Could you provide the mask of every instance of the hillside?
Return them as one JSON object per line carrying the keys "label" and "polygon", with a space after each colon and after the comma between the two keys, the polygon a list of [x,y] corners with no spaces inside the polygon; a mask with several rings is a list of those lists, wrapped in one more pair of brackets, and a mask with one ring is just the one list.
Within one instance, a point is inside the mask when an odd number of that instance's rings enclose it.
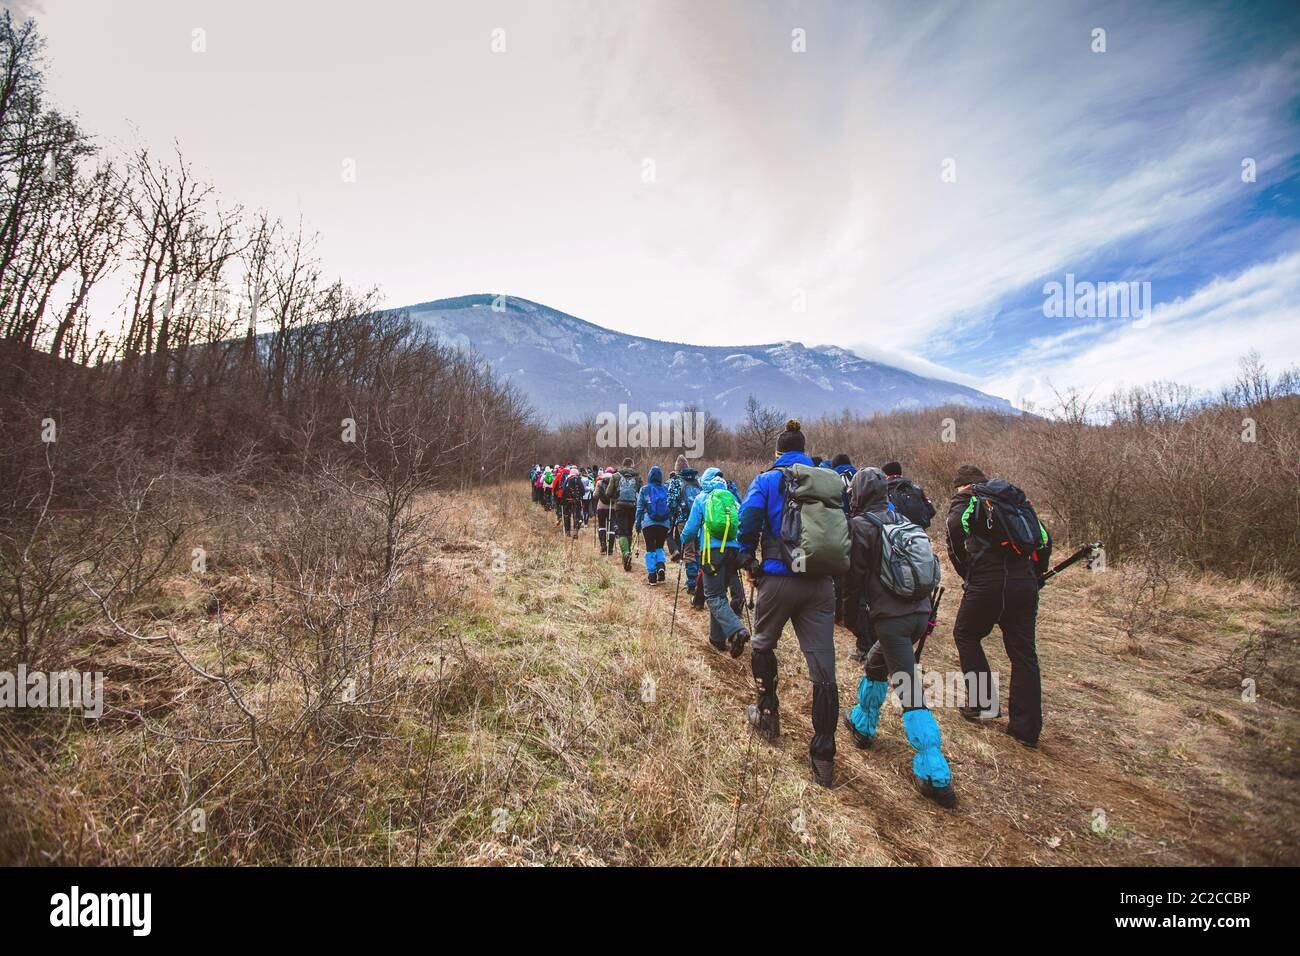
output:
{"label": "hillside", "polygon": [[748,394],[756,394],[768,405],[796,410],[804,417],[838,413],[848,408],[865,413],[950,405],[1011,410],[1007,401],[958,384],[925,377],[861,357],[837,346],[808,347],[794,340],[767,344],[712,347],[678,344],[614,332],[528,300],[511,297],[502,299],[503,311],[494,311],[492,295],[472,295],[412,305],[404,311],[443,343],[481,353],[500,376],[518,386],[553,425],[616,409],[621,402],[643,411],[672,411],[690,403],[710,412],[727,425],[742,419]]}
{"label": "hillside", "polygon": [[[98,723],[32,712],[0,724],[0,863],[736,864],[1296,864],[1297,610],[1293,591],[1279,583],[1234,584],[1207,575],[1177,579],[1155,627],[1126,635],[1127,572],[1068,572],[1044,592],[1039,630],[1047,721],[1040,751],[1026,751],[996,729],[973,727],[945,708],[937,711],[962,804],[945,812],[914,794],[899,717],[887,706],[878,747],[862,754],[842,740],[836,788],[822,792],[807,780],[808,692],[793,635],[782,640],[783,738],[774,748],[749,733],[740,716],[752,690],[747,664],[708,650],[706,617],[681,601],[673,628],[672,587],[652,589],[598,552],[591,533],[570,543],[520,486],[422,501],[436,516],[436,536],[419,548],[394,627],[381,633],[369,692],[361,668],[330,672],[329,614],[314,616],[297,579],[275,579],[268,546],[209,531],[211,571],[201,579],[179,572],[124,625],[174,634],[188,657],[227,679],[257,722],[257,747],[225,689],[190,672],[165,643],[136,641],[100,621],[78,630],[73,658],[102,666],[113,692]],[[954,670],[953,601],[924,652],[926,669]],[[842,700],[857,686],[850,634],[837,632]],[[341,630],[343,658],[365,647],[364,626]],[[1241,700],[1242,674],[1258,681],[1258,700]],[[332,693],[311,692],[322,673],[335,673]],[[1007,667],[998,640],[986,643],[995,668]],[[336,688],[358,678],[362,685],[351,699]],[[204,810],[204,830],[193,830],[194,809]],[[318,518],[285,514],[286,526]],[[313,575],[312,594],[330,586]]]}

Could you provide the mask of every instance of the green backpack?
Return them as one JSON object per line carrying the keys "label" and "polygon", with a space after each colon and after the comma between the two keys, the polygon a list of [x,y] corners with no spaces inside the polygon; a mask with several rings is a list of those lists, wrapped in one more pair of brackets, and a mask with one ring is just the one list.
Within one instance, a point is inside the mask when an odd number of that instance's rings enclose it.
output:
{"label": "green backpack", "polygon": [[794,573],[814,576],[843,574],[848,570],[850,555],[850,531],[847,517],[842,509],[843,480],[834,470],[798,464],[781,469],[784,494],[781,534],[781,540],[787,561]]}
{"label": "green backpack", "polygon": [[704,528],[705,532],[702,551],[703,560],[712,568],[712,540],[716,538],[723,543],[724,549],[727,542],[736,540],[738,531],[738,517],[739,507],[735,497],[726,488],[717,488],[707,493],[704,504]]}

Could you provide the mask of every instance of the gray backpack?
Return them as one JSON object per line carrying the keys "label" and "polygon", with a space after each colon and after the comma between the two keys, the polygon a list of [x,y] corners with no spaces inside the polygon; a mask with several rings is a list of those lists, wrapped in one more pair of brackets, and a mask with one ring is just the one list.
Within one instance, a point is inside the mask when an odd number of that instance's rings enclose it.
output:
{"label": "gray backpack", "polygon": [[640,488],[640,482],[638,474],[634,471],[622,471],[617,493],[617,504],[635,506],[637,501]]}
{"label": "gray backpack", "polygon": [[918,600],[931,594],[940,582],[941,569],[925,530],[896,512],[888,522],[875,513],[866,513],[865,517],[877,526],[880,532],[881,548],[879,579],[886,591],[904,600]]}

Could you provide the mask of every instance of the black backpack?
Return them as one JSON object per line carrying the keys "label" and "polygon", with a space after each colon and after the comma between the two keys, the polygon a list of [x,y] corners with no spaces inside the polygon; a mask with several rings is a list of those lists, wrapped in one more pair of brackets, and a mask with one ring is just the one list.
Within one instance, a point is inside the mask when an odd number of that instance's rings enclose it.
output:
{"label": "black backpack", "polygon": [[565,480],[564,485],[564,499],[571,501],[577,501],[582,499],[584,494],[584,488],[581,477],[578,473],[574,472],[569,475]]}
{"label": "black backpack", "polygon": [[905,477],[897,476],[887,480],[886,486],[888,499],[893,503],[895,510],[913,523],[924,529],[928,528],[936,512],[934,506],[926,497],[922,489]]}
{"label": "black backpack", "polygon": [[973,485],[971,490],[972,500],[962,515],[963,528],[968,534],[967,550],[971,550],[972,539],[985,548],[990,547],[1010,555],[1036,559],[1037,549],[1047,543],[1046,533],[1034,509],[1021,489],[1002,479],[994,479]]}

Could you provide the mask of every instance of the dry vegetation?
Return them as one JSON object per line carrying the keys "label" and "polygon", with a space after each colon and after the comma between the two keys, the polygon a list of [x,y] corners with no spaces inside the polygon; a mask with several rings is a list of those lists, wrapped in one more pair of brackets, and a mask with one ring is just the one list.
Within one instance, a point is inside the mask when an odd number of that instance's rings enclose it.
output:
{"label": "dry vegetation", "polygon": [[[1040,752],[1029,752],[999,733],[938,711],[963,804],[951,814],[927,804],[910,789],[910,753],[896,715],[887,709],[879,747],[866,755],[842,746],[837,788],[820,792],[806,780],[807,690],[794,641],[782,642],[786,733],[775,749],[748,734],[740,717],[751,686],[746,665],[707,649],[705,619],[682,602],[671,634],[671,588],[650,589],[598,552],[591,536],[570,544],[517,485],[506,495],[426,496],[417,505],[431,520],[397,587],[387,595],[370,668],[371,606],[351,587],[343,599],[332,560],[368,521],[340,501],[321,510],[290,494],[203,534],[212,549],[207,574],[168,572],[151,600],[134,607],[120,624],[86,623],[73,636],[70,661],[106,671],[109,709],[98,723],[46,711],[7,715],[0,725],[0,857],[11,863],[490,863],[617,864],[974,863],[1203,864],[1296,863],[1297,609],[1294,590],[1280,579],[1242,584],[1198,572],[1173,572],[1160,616],[1133,636],[1126,631],[1131,571],[1071,572],[1045,591],[1039,632],[1049,716]],[[926,649],[926,668],[956,669],[949,611]],[[839,633],[843,699],[855,688],[851,636]],[[132,634],[173,634],[177,645],[133,639]],[[193,832],[193,810],[206,812],[206,832]],[[1255,680],[1255,702],[1241,699],[1245,678]],[[200,677],[183,655],[229,684]],[[654,702],[642,700],[647,675],[655,682]],[[1097,808],[1107,815],[1103,833],[1092,828]]]}
{"label": "dry vegetation", "polygon": [[[706,650],[705,621],[683,605],[672,628],[671,589],[648,590],[585,540],[568,544],[517,483],[532,460],[609,461],[588,423],[544,434],[527,404],[478,360],[422,339],[403,317],[374,310],[374,296],[323,278],[305,233],[220,201],[179,156],[103,160],[75,119],[45,104],[39,34],[0,11],[0,666],[104,672],[107,710],[96,722],[67,711],[0,708],[0,863],[299,863],[1296,863],[1296,583],[1300,578],[1300,377],[1271,378],[1251,359],[1235,388],[1209,402],[1167,385],[1136,391],[1098,408],[1068,396],[1052,420],[952,409],[804,423],[816,452],[850,452],[859,465],[897,458],[939,498],[956,464],[971,460],[1026,487],[1063,546],[1101,537],[1114,561],[1106,575],[1071,571],[1046,592],[1039,629],[1049,713],[1040,753],[939,713],[964,804],[947,815],[910,791],[909,752],[895,717],[885,717],[883,744],[868,756],[845,750],[834,791],[813,791],[805,778],[806,690],[793,640],[782,646],[787,737],[774,749],[756,741],[739,719],[751,688],[746,666]],[[706,427],[704,453],[743,485],[759,468],[785,415],[754,402],[744,428]],[[92,291],[114,277],[127,290],[113,331],[91,317]],[[928,668],[954,669],[949,607],[925,655]],[[857,678],[842,634],[841,697],[850,700]]]}

